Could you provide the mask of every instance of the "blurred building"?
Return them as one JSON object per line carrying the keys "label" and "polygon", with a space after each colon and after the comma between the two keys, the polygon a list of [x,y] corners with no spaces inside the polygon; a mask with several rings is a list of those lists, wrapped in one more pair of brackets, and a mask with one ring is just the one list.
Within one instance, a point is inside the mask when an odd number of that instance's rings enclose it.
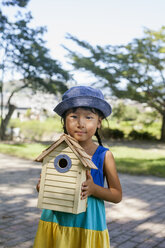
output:
{"label": "blurred building", "polygon": [[[40,119],[45,117],[43,116],[53,116],[54,114],[53,110],[55,106],[60,100],[60,95],[58,96],[54,96],[56,95],[46,93],[42,93],[38,91],[34,94],[31,89],[24,89],[19,92],[14,94],[11,100],[11,104],[15,105],[17,107],[16,108],[12,116],[12,118],[18,118],[21,120],[28,119],[26,118],[35,119]],[[3,95],[3,99],[4,103],[2,104],[4,105],[3,110],[3,117],[5,116],[8,111],[7,102],[9,98],[12,91],[13,86],[14,85],[9,83],[5,83],[5,85]]]}

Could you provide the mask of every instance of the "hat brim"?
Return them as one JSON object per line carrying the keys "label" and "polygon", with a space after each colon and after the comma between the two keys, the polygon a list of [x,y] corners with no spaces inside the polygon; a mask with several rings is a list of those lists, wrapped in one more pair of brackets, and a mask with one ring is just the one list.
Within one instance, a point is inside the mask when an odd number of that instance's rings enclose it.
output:
{"label": "hat brim", "polygon": [[64,100],[57,105],[54,109],[55,112],[60,116],[61,116],[68,110],[72,108],[79,107],[87,107],[94,108],[99,110],[103,113],[104,117],[106,117],[110,115],[112,111],[111,107],[106,101],[96,97],[88,96],[80,96],[76,97],[72,97],[68,99]]}

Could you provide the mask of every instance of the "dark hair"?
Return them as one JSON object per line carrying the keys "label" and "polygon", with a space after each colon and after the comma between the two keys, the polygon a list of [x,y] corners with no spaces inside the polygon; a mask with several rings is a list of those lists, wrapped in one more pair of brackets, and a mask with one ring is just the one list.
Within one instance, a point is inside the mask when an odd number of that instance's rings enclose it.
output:
{"label": "dark hair", "polygon": [[[82,108],[86,110],[92,111],[91,112],[99,115],[99,117],[105,118],[101,111],[98,110],[94,108],[86,107],[81,107]],[[65,122],[66,115],[68,111],[66,111],[62,116],[61,120],[63,123],[63,129],[65,134],[68,134],[66,129]],[[104,146],[102,144],[101,138],[98,131],[98,129],[97,127],[95,134],[95,135],[100,146]],[[76,107],[76,108],[69,109],[69,111],[72,111],[73,113],[77,111],[76,110],[80,107]]]}

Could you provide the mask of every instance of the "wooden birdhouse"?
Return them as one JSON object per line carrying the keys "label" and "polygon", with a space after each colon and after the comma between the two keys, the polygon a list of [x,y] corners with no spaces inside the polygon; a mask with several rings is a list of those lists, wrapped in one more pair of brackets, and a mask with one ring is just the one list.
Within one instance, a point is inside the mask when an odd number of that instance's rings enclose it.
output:
{"label": "wooden birdhouse", "polygon": [[68,135],[62,134],[60,138],[49,147],[41,153],[42,154],[34,161],[43,162],[42,168],[40,188],[38,199],[38,207],[40,208],[53,210],[71,213],[77,214],[86,211],[87,203],[87,199],[81,201],[81,187],[82,183],[86,180],[86,170],[97,169],[97,168],[91,160],[91,158],[78,143],[75,139]]}

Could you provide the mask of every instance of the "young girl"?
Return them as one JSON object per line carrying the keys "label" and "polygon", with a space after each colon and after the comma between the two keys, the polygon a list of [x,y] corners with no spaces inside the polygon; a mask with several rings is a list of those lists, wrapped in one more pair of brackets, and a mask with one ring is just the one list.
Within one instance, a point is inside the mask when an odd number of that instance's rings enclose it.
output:
{"label": "young girl", "polygon": [[[64,128],[64,132],[75,138],[88,154],[92,156],[92,160],[98,168],[98,170],[91,169],[91,173],[87,170],[86,180],[82,185],[81,198],[82,200],[88,197],[87,211],[79,214],[64,213],[50,210],[43,210],[33,248],[110,248],[108,231],[106,225],[104,201],[116,203],[120,202],[122,198],[122,191],[119,179],[117,173],[113,155],[108,149],[103,147],[98,132],[98,130],[101,126],[102,119],[111,114],[111,107],[104,99],[102,92],[100,90],[84,86],[76,86],[65,92],[62,98],[62,102],[55,107],[54,111],[63,118]],[[92,139],[93,135],[96,135],[99,145],[95,144]],[[106,178],[108,188],[104,188],[104,178]],[[40,182],[38,182],[37,189],[39,192],[39,186]]]}

